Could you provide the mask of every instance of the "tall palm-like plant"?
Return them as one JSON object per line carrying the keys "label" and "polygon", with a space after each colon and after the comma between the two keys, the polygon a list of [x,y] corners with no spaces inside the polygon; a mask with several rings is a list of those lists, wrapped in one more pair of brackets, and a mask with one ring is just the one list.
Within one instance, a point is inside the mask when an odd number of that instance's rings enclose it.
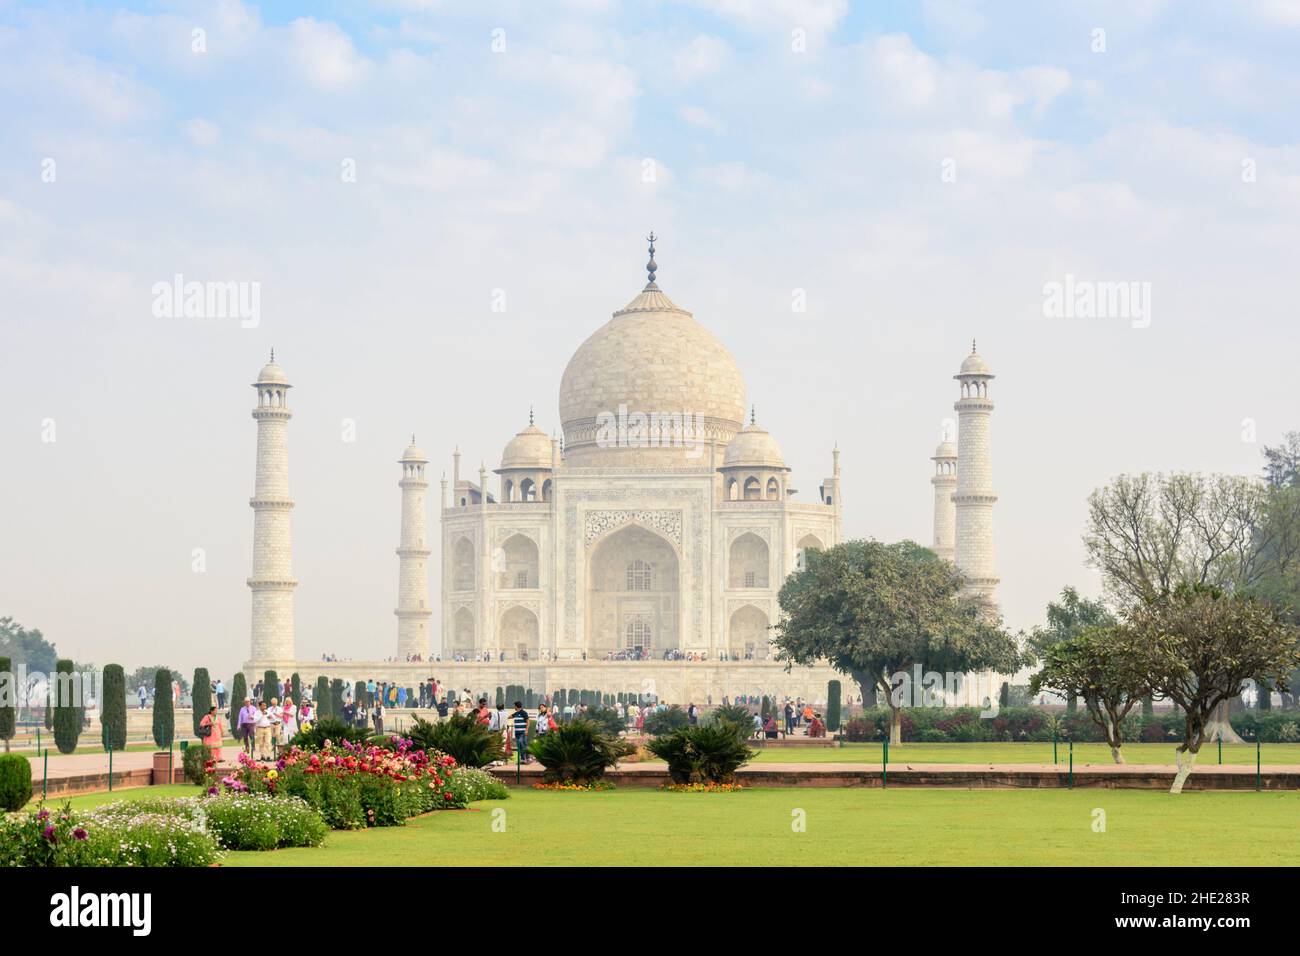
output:
{"label": "tall palm-like plant", "polygon": [[417,747],[426,751],[436,751],[453,757],[459,766],[482,767],[504,758],[503,739],[501,733],[483,726],[475,719],[466,715],[458,715],[434,722],[427,721],[417,716],[405,733]]}
{"label": "tall palm-like plant", "polygon": [[636,749],[631,743],[603,732],[590,720],[578,718],[540,736],[529,745],[529,752],[544,766],[543,781],[549,783],[569,783],[587,785],[602,778],[606,770],[617,765],[619,759],[631,755]]}
{"label": "tall palm-like plant", "polygon": [[670,777],[676,784],[728,784],[734,782],[735,772],[755,755],[734,725],[728,722],[720,722],[691,727],[683,727],[650,741],[646,748],[667,762]]}

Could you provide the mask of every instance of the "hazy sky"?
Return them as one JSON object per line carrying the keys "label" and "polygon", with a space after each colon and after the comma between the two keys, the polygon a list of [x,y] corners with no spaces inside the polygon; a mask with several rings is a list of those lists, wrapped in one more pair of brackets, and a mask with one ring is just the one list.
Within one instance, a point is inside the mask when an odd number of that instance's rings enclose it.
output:
{"label": "hazy sky", "polygon": [[[997,551],[1007,623],[1028,628],[1064,584],[1099,590],[1080,545],[1087,492],[1120,472],[1179,469],[1257,473],[1261,445],[1300,425],[1295,388],[1300,235],[1300,1],[1028,3],[708,0],[630,4],[394,0],[386,4],[0,4],[0,615],[9,613],[82,661],[209,666],[227,676],[248,654],[254,378],[272,345],[292,383],[291,466],[298,655],[384,656],[395,648],[399,456],[412,432],[434,458],[430,536],[436,541],[436,478],[459,443],[467,472],[492,466],[533,405],[541,428],[557,429],[557,385],[571,352],[644,284],[645,232],[659,232],[659,285],[728,346],[807,499],[841,446],[847,535],[930,541],[932,452],[959,392],[952,377],[974,337],[993,371]],[[155,316],[153,286],[174,277],[260,284],[260,321]],[[1045,282],[1149,282],[1148,320],[1044,316]]]}

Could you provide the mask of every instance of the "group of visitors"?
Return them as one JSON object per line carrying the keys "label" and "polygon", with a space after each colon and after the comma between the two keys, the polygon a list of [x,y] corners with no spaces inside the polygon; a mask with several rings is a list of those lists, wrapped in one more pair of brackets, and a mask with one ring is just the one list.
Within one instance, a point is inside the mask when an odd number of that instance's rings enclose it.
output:
{"label": "group of visitors", "polygon": [[[309,725],[314,716],[312,704],[309,698],[304,697],[300,705],[296,705],[290,695],[281,703],[279,697],[273,697],[269,704],[262,698],[254,706],[252,697],[246,697],[237,717],[236,737],[246,752],[259,761],[276,759],[279,749],[295,737],[302,726]],[[214,759],[220,762],[223,730],[217,708],[213,708],[200,724],[210,727],[210,733],[203,741],[214,753]]]}

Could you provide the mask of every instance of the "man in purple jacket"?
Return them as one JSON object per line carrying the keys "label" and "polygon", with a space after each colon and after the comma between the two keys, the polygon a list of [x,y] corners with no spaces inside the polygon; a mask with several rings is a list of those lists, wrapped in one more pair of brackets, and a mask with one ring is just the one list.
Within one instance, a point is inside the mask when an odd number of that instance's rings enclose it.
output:
{"label": "man in purple jacket", "polygon": [[245,751],[251,754],[253,746],[254,728],[257,710],[252,704],[251,698],[246,697],[238,716],[238,737],[242,740]]}

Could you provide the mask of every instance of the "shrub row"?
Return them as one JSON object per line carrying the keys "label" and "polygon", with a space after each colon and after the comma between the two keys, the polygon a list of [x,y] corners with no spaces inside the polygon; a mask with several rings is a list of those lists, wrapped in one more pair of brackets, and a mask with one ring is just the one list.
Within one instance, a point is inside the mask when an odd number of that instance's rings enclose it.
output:
{"label": "shrub row", "polygon": [[[1105,742],[1101,730],[1082,706],[1075,712],[1051,712],[1036,708],[1000,708],[996,716],[983,718],[979,708],[905,708],[901,714],[901,733],[903,742],[940,743],[1026,741],[1052,741],[1054,725],[1060,739],[1072,739],[1078,742]],[[1234,730],[1244,737],[1267,743],[1300,741],[1300,715],[1293,712],[1248,710],[1233,714],[1230,719]],[[1134,710],[1123,723],[1123,735],[1127,742],[1167,742],[1181,739],[1184,719],[1181,713],[1167,711],[1157,714],[1144,714]],[[843,734],[847,741],[878,741],[888,734],[890,711],[886,708],[871,708],[844,723]]]}

